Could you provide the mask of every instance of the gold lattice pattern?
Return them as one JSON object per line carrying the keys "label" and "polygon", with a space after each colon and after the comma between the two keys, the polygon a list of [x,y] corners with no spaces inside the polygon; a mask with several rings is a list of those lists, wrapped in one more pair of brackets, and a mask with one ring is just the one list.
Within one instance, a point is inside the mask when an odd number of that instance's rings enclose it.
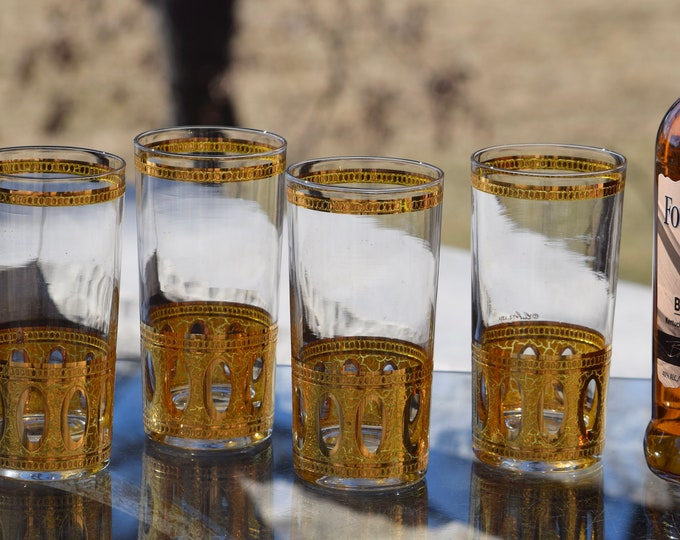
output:
{"label": "gold lattice pattern", "polygon": [[315,342],[303,348],[299,361],[293,361],[293,408],[294,464],[299,476],[312,481],[324,477],[336,477],[378,480],[391,479],[418,480],[427,468],[428,434],[432,372],[432,360],[422,348],[405,342],[378,338],[338,338]]}
{"label": "gold lattice pattern", "polygon": [[348,169],[344,170],[320,171],[311,173],[301,178],[320,185],[332,185],[363,184],[390,185],[394,187],[417,188],[422,185],[422,189],[395,190],[394,196],[382,195],[373,199],[359,199],[350,197],[351,192],[334,196],[311,189],[309,185],[289,184],[287,188],[287,197],[289,202],[295,205],[317,211],[342,214],[373,215],[395,214],[419,211],[434,208],[443,201],[443,185],[429,176],[409,172],[385,170]]}
{"label": "gold lattice pattern", "polygon": [[48,177],[80,177],[95,180],[103,184],[101,188],[78,191],[37,191],[0,188],[0,203],[28,206],[53,207],[60,206],[78,206],[102,203],[116,199],[122,196],[125,190],[125,183],[124,172],[107,167],[78,161],[48,159],[15,160],[8,160],[0,161],[0,175],[12,176],[29,175],[39,175]]}
{"label": "gold lattice pattern", "polygon": [[[136,169],[142,174],[164,179],[203,183],[217,183],[240,182],[267,179],[283,173],[285,169],[285,153],[276,147],[249,141],[199,137],[164,141],[149,146],[151,151],[138,150],[135,159]],[[164,162],[164,157],[157,157],[156,152],[172,154],[173,161],[179,163],[180,159],[186,160],[186,166],[172,165]]]}
{"label": "gold lattice pattern", "polygon": [[[625,177],[623,172],[614,170],[611,163],[581,158],[554,156],[540,156],[526,155],[500,158],[486,162],[472,174],[472,184],[473,188],[496,196],[532,200],[560,200],[571,201],[601,198],[617,194],[624,189]],[[585,178],[575,177],[573,182],[565,183],[564,178],[575,173],[584,173]],[[526,177],[520,181],[523,173]]]}
{"label": "gold lattice pattern", "polygon": [[67,329],[26,327],[0,331],[0,468],[42,472],[93,471],[103,467],[110,455],[111,440],[115,352],[112,345],[95,335]]}
{"label": "gold lattice pattern", "polygon": [[473,446],[481,453],[503,459],[543,462],[586,460],[601,455],[604,441],[604,409],[611,352],[602,335],[590,329],[565,324],[537,322],[533,323],[498,325],[485,330],[481,342],[473,342]]}
{"label": "gold lattice pattern", "polygon": [[222,440],[250,437],[256,440],[266,438],[271,431],[273,422],[274,374],[277,328],[269,314],[261,309],[243,304],[188,302],[162,305],[149,313],[149,324],[141,323],[144,400],[144,422],[147,432],[154,438],[172,437],[200,440]]}

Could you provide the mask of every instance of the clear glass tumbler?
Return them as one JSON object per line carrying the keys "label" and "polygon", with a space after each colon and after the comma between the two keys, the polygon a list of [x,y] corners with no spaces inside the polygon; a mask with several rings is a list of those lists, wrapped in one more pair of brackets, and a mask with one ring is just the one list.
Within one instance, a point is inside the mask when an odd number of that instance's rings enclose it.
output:
{"label": "clear glass tumbler", "polygon": [[605,429],[605,406],[611,351],[626,162],[623,156],[606,150],[581,146],[536,144],[500,146],[480,150],[472,155],[472,411],[473,450],[483,462],[524,471],[578,470],[599,461],[603,449]]}
{"label": "clear glass tumbler", "polygon": [[289,226],[293,401],[293,451],[295,471],[302,479],[320,487],[353,490],[399,489],[421,481],[427,469],[430,401],[444,175],[440,169],[423,163],[393,158],[349,157],[312,160],[289,166],[287,174],[288,220]]}
{"label": "clear glass tumbler", "polygon": [[139,273],[144,427],[148,436],[158,442],[193,450],[247,449],[268,439],[273,428],[275,359],[278,325],[279,276],[286,141],[277,135],[257,130],[216,127],[177,127],[141,133],[135,140]]}
{"label": "clear glass tumbler", "polygon": [[2,255],[0,270],[0,475],[29,480],[56,480],[87,475],[105,467],[110,459],[121,255],[121,229],[125,190],[124,161],[117,156],[94,150],[66,147],[17,147],[0,149],[0,248]]}

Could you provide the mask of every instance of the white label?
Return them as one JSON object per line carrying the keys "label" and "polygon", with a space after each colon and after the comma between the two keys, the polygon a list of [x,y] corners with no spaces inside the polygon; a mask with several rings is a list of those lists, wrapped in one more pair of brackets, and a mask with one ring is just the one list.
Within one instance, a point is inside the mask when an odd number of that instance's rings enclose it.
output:
{"label": "white label", "polygon": [[658,379],[663,386],[670,388],[680,388],[680,182],[676,182],[659,173],[658,180],[656,224],[656,324],[655,346],[657,361],[656,370]]}
{"label": "white label", "polygon": [[656,268],[657,290],[657,321],[658,329],[672,336],[680,336],[680,267],[677,266],[680,258],[680,182],[674,182],[663,175],[659,174],[658,181],[657,222],[657,255]]}
{"label": "white label", "polygon": [[670,388],[676,388],[680,387],[680,367],[667,363],[660,359],[657,359],[657,377],[663,386]]}

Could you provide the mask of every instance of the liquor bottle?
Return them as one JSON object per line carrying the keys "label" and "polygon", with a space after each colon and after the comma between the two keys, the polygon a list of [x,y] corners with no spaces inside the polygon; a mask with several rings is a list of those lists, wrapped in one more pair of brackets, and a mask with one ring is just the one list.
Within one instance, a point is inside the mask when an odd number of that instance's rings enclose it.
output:
{"label": "liquor bottle", "polygon": [[645,435],[644,447],[647,463],[651,470],[659,476],[680,481],[680,98],[671,107],[661,122],[656,139],[656,148],[654,190],[655,212],[654,221],[653,276],[653,327],[652,416]]}

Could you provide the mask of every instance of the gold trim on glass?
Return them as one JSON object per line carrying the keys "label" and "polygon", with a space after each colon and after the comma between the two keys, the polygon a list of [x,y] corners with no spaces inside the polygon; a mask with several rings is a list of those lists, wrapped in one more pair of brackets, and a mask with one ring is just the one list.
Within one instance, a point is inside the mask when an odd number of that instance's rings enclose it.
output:
{"label": "gold trim on glass", "polygon": [[[317,211],[342,214],[369,215],[397,214],[425,210],[436,207],[443,201],[443,190],[441,184],[433,185],[433,177],[395,170],[376,170],[346,169],[340,170],[319,171],[300,176],[300,180],[308,180],[311,184],[289,184],[287,188],[288,201],[295,205]],[[359,185],[375,184],[376,189],[381,189],[380,195],[370,199],[370,185],[366,191],[366,197],[362,199],[352,198],[352,187]],[[314,183],[323,186],[348,186],[346,193],[338,192],[336,197],[329,197],[327,193],[314,192]],[[399,186],[410,188],[424,187],[414,194],[404,195]],[[394,198],[390,198],[390,186],[395,188]]]}
{"label": "gold trim on glass", "polygon": [[273,375],[278,327],[264,310],[243,304],[210,302],[189,302],[160,306],[149,313],[149,324],[141,323],[145,430],[154,438],[169,436],[184,439],[220,441],[245,437],[264,440],[272,429],[274,401],[273,389],[274,379]]}
{"label": "gold trim on glass", "polygon": [[[139,150],[135,158],[135,167],[142,174],[168,180],[184,181],[202,183],[218,183],[241,182],[266,179],[283,173],[285,169],[285,154],[276,147],[259,143],[240,140],[213,139],[200,137],[164,141],[143,146],[151,151]],[[194,166],[188,167],[173,166],[154,161],[154,152],[167,153],[171,158],[191,160]],[[262,162],[254,165],[243,165],[242,160],[257,161]],[[231,167],[228,162],[231,158],[237,160]],[[200,162],[204,166],[195,166]]]}
{"label": "gold trim on glass", "polygon": [[515,460],[539,462],[563,462],[596,459],[603,450],[605,405],[611,350],[600,333],[584,327],[550,322],[504,324],[492,327],[484,332],[481,343],[473,342],[472,349],[474,390],[473,401],[473,445],[483,461]]}
{"label": "gold trim on glass", "polygon": [[[505,157],[486,161],[475,168],[472,177],[472,186],[477,190],[497,196],[531,200],[563,200],[567,201],[593,199],[615,195],[624,189],[625,179],[624,174],[613,169],[612,164],[591,159],[555,156],[540,156],[529,155]],[[495,178],[489,178],[491,176],[523,178],[524,182],[505,182]],[[550,184],[550,180],[559,180],[562,185]],[[574,182],[569,185],[564,184],[565,178]],[[529,184],[529,179],[535,182]]]}
{"label": "gold trim on glass", "polygon": [[92,472],[103,467],[110,456],[115,355],[115,335],[107,341],[93,334],[67,329],[26,327],[0,330],[0,417],[2,421],[0,432],[0,468],[22,471],[51,472],[87,471]]}
{"label": "gold trim on glass", "polygon": [[[21,178],[21,175],[45,175],[47,179],[62,177],[67,181],[78,178],[107,183],[106,187],[75,191],[35,191],[0,188],[0,203],[28,206],[53,207],[64,206],[80,206],[107,202],[121,197],[125,191],[125,181],[124,174],[105,166],[78,161],[41,158],[20,160],[0,160],[0,176]],[[49,182],[45,182],[45,186],[49,186]]]}
{"label": "gold trim on glass", "polygon": [[432,362],[425,350],[413,344],[384,338],[370,337],[352,337],[322,340],[303,347],[299,361],[293,361],[293,409],[294,465],[300,477],[313,482],[324,477],[381,481],[398,479],[407,483],[419,480],[426,470],[428,457],[428,435]]}

